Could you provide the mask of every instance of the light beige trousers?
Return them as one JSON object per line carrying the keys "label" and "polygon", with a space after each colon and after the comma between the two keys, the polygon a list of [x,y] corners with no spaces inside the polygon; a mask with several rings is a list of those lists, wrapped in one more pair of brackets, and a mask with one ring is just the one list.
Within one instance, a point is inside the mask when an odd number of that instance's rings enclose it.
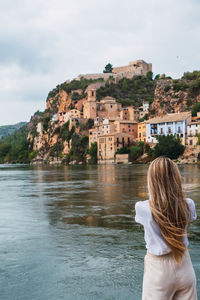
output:
{"label": "light beige trousers", "polygon": [[184,256],[182,260],[182,264],[178,265],[175,261],[171,253],[166,255],[160,256],[151,255],[148,251],[144,260],[143,292],[142,300],[197,300],[196,285],[196,279],[189,253],[186,251]]}

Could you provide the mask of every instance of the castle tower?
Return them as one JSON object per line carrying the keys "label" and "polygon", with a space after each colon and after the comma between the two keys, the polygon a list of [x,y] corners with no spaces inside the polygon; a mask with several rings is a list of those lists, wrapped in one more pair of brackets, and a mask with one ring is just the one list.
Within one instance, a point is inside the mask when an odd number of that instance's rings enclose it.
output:
{"label": "castle tower", "polygon": [[83,117],[89,119],[89,118],[94,119],[95,119],[97,114],[96,111],[96,89],[92,88],[87,91],[87,100],[84,104],[83,111]]}
{"label": "castle tower", "polygon": [[92,88],[88,90],[87,93],[87,101],[96,101],[96,89],[94,88]]}

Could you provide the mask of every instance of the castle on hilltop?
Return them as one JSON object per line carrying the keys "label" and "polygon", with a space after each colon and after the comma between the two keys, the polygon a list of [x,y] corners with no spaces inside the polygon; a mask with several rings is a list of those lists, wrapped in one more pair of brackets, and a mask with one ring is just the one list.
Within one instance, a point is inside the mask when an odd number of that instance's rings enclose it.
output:
{"label": "castle on hilltop", "polygon": [[129,78],[129,79],[136,75],[140,75],[144,76],[150,71],[152,71],[152,65],[151,63],[147,63],[143,60],[137,60],[132,62],[131,63],[130,61],[128,66],[115,67],[112,69],[112,73],[104,73],[84,74],[80,74],[76,79],[76,80],[80,80],[82,78],[89,79],[93,79],[93,80],[101,78],[105,80],[109,79],[112,76],[115,80],[116,82],[125,77],[125,78]]}

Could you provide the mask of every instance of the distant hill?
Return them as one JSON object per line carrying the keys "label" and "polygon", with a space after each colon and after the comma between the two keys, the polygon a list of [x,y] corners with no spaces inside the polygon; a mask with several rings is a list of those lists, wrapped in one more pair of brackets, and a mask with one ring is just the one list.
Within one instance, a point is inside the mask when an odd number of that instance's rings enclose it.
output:
{"label": "distant hill", "polygon": [[2,139],[9,135],[10,134],[14,133],[15,131],[19,129],[23,126],[27,124],[27,122],[20,122],[14,125],[10,125],[0,126],[0,139]]}

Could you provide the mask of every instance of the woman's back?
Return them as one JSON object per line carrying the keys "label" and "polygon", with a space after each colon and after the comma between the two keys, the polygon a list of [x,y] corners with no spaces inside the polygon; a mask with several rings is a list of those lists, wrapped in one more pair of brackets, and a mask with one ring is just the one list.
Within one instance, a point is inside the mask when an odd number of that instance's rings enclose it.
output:
{"label": "woman's back", "polygon": [[[135,208],[136,213],[135,217],[135,221],[140,224],[144,226],[144,227],[146,247],[149,252],[154,255],[162,255],[170,253],[172,251],[168,244],[166,242],[161,233],[159,226],[155,221],[152,216],[150,207],[149,203],[149,199],[145,201],[140,201],[136,203]],[[188,221],[192,222],[197,219],[196,218],[196,214],[195,205],[192,199],[188,198],[186,198],[186,200],[190,210],[190,220]],[[188,247],[189,244],[187,234],[183,237],[185,247]]]}
{"label": "woman's back", "polygon": [[182,187],[182,181],[180,173],[176,164],[168,158],[164,157],[160,157],[151,162],[148,172],[148,184],[149,200],[137,202],[135,207],[136,213],[135,220],[144,226],[145,237],[147,252],[144,263],[143,292],[143,300],[179,300],[197,300],[196,289],[196,280],[194,270],[191,261],[189,253],[187,249],[188,243],[187,231],[191,222],[196,219],[195,205],[192,199],[185,197]]}

